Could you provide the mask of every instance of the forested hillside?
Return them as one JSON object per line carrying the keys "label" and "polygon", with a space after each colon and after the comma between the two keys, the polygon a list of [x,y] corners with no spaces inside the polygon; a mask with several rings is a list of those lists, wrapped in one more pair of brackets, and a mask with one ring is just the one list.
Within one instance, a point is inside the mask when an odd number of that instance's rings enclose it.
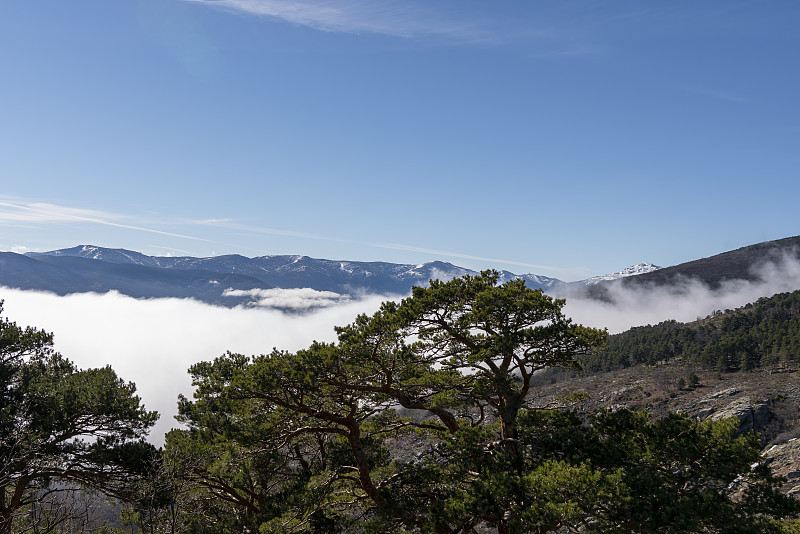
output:
{"label": "forested hillside", "polygon": [[606,346],[601,350],[580,359],[586,371],[593,372],[623,368],[639,364],[653,364],[678,360],[686,364],[699,365],[725,372],[747,370],[757,367],[784,368],[795,365],[800,358],[800,290],[760,299],[737,310],[715,311],[712,315],[692,323],[682,323],[671,321],[636,328],[610,337]]}

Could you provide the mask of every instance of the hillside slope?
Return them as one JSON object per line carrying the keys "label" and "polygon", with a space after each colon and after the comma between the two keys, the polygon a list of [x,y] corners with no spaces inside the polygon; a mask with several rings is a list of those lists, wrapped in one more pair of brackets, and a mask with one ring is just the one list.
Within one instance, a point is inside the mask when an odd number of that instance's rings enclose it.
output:
{"label": "hillside slope", "polygon": [[642,274],[638,276],[623,279],[621,284],[629,286],[654,285],[670,285],[681,279],[695,279],[704,283],[713,289],[718,288],[724,281],[737,279],[754,281],[760,277],[760,269],[769,262],[779,262],[787,259],[800,260],[800,235],[778,240],[759,243],[731,251]]}
{"label": "hillside slope", "polygon": [[[754,431],[760,434],[764,450],[762,455],[771,466],[774,473],[788,478],[782,490],[800,496],[800,389],[800,373],[794,368],[778,372],[761,369],[745,372],[719,374],[715,371],[673,363],[652,366],[640,365],[626,369],[582,376],[552,382],[544,375],[533,396],[533,406],[544,407],[564,404],[561,399],[577,391],[588,394],[588,399],[572,407],[582,411],[593,412],[604,409],[628,408],[649,410],[657,416],[662,416],[669,412],[683,412],[697,419],[711,419],[736,418],[740,423],[740,432]],[[680,387],[693,372],[700,382],[695,388]]]}

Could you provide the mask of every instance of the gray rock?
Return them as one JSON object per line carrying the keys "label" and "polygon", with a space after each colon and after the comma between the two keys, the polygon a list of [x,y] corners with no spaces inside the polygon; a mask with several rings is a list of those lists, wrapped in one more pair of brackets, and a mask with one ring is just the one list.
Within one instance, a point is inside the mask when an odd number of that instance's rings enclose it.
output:
{"label": "gray rock", "polygon": [[715,412],[715,408],[705,408],[701,410],[697,413],[697,418],[701,420],[709,417]]}
{"label": "gray rock", "polygon": [[705,396],[704,400],[709,401],[717,400],[722,398],[729,397],[735,395],[739,393],[738,389],[734,387],[730,387],[719,391],[710,393]]}
{"label": "gray rock", "polygon": [[742,397],[733,401],[724,408],[711,415],[711,420],[719,420],[731,418],[735,418],[739,420],[738,432],[747,432],[753,430],[757,431],[763,428],[768,423],[771,418],[771,414],[769,410],[769,403],[766,401],[752,403],[750,397]]}

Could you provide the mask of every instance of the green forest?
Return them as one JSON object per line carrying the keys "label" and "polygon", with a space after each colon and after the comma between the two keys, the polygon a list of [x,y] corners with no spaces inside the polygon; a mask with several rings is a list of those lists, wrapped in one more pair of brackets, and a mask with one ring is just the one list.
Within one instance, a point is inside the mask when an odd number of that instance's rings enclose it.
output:
{"label": "green forest", "polygon": [[606,371],[642,364],[654,365],[660,362],[680,361],[690,365],[697,365],[725,372],[746,371],[758,367],[792,369],[800,359],[800,291],[762,298],[737,310],[716,311],[704,319],[686,324],[672,320],[653,325],[633,328],[623,333],[609,336],[608,343],[600,350],[580,358],[584,370],[588,372]]}
{"label": "green forest", "polygon": [[[228,353],[190,367],[195,394],[178,399],[181,429],[171,431],[160,449],[145,440],[158,415],[145,409],[134,389],[110,368],[82,370],[53,350],[53,335],[0,318],[0,534],[60,532],[231,533],[555,533],[559,532],[646,533],[796,533],[800,501],[780,493],[781,482],[760,459],[761,443],[754,433],[738,434],[736,420],[696,421],[679,413],[657,418],[644,411],[619,410],[590,413],[578,410],[579,394],[563,398],[560,405],[536,410],[529,403],[537,372],[550,368],[589,372],[628,366],[681,360],[730,372],[758,366],[791,366],[797,354],[800,293],[780,295],[688,325],[670,322],[638,329],[616,336],[574,323],[562,313],[565,302],[529,288],[520,279],[498,284],[496,271],[418,287],[402,302],[386,301],[376,313],[336,329],[338,341],[257,356]],[[108,516],[100,523],[88,521],[87,506],[100,501]]]}

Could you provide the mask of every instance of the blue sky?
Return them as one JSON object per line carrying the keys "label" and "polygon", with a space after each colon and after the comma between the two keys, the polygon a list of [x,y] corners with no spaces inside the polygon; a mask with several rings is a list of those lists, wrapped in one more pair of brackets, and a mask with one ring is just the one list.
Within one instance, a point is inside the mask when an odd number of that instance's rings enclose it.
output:
{"label": "blue sky", "polygon": [[672,265],[762,241],[800,234],[797,200],[800,196],[800,3],[789,1],[743,2],[579,1],[207,0],[4,0],[0,12],[0,250],[47,250],[88,243],[158,254],[207,256],[218,254],[302,254],[322,258],[408,263],[441,260],[472,268],[493,267],[572,280],[614,271],[642,261]]}

